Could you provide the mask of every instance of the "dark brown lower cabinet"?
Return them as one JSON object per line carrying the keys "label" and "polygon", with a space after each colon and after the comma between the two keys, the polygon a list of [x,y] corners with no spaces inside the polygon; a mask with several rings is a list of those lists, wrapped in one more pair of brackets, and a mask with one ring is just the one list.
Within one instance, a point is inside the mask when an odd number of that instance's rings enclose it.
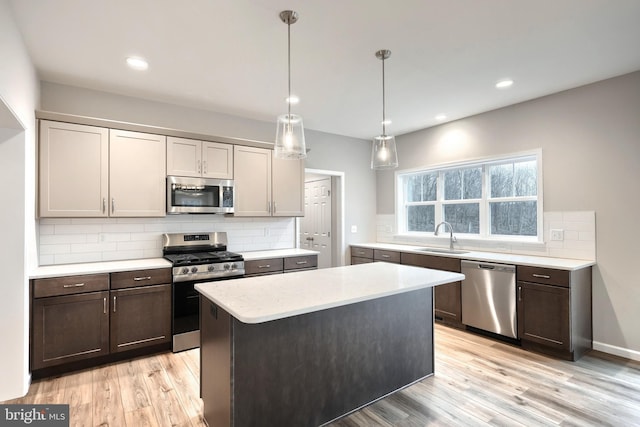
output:
{"label": "dark brown lower cabinet", "polygon": [[[453,326],[461,328],[463,326],[461,316],[462,312],[461,305],[461,282],[456,282],[434,287],[434,316],[436,321]],[[410,265],[440,270],[460,273],[461,269],[461,260],[456,258],[452,258],[422,254],[406,253],[401,253],[401,263],[405,265]]]}
{"label": "dark brown lower cabinet", "polygon": [[570,321],[569,315],[570,299],[570,293],[569,288],[524,282],[518,282],[518,318],[519,337],[523,340],[536,343],[562,351],[570,351],[571,338],[569,329]]}
{"label": "dark brown lower cabinet", "polygon": [[33,314],[32,347],[31,355],[32,359],[32,369],[39,369],[109,354],[109,291],[78,294],[34,299],[32,308]]}
{"label": "dark brown lower cabinet", "polygon": [[126,351],[157,344],[167,343],[171,341],[171,319],[169,315],[171,311],[171,284],[166,284],[115,290],[110,291],[111,320],[110,327],[111,344],[110,348],[112,353]]}

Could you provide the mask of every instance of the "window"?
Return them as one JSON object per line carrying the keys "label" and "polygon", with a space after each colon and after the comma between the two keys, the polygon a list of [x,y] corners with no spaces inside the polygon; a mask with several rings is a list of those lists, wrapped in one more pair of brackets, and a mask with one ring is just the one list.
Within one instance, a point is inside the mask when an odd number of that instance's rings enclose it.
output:
{"label": "window", "polygon": [[400,234],[427,235],[434,233],[436,224],[444,221],[450,223],[455,234],[466,234],[470,237],[483,238],[491,238],[541,240],[541,219],[542,205],[540,152],[483,161],[415,171],[401,172],[397,174],[398,190],[398,229]]}

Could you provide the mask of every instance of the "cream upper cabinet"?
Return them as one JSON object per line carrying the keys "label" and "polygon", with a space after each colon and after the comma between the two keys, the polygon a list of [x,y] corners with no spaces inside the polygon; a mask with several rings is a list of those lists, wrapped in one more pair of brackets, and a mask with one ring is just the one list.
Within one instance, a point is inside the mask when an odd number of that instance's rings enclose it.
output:
{"label": "cream upper cabinet", "polygon": [[143,217],[166,216],[166,136],[119,130],[111,130],[109,142],[110,176],[110,217]]}
{"label": "cream upper cabinet", "polygon": [[304,160],[284,160],[273,157],[273,150],[253,147],[235,146],[234,151],[235,191],[235,216],[280,216],[287,217],[304,215]]}
{"label": "cream upper cabinet", "polygon": [[234,216],[271,216],[271,193],[272,189],[271,182],[272,150],[234,145],[234,165],[235,199]]}
{"label": "cream upper cabinet", "polygon": [[272,159],[272,215],[289,217],[296,216],[304,216],[304,160],[279,159],[274,156]]}
{"label": "cream upper cabinet", "polygon": [[194,177],[201,177],[225,179],[233,179],[233,145],[173,137],[167,137],[167,175],[172,175]]}
{"label": "cream upper cabinet", "polygon": [[39,212],[41,217],[101,217],[108,216],[109,142],[109,130],[105,128],[41,120],[40,124],[39,149]]}
{"label": "cream upper cabinet", "polygon": [[39,149],[39,211],[41,217],[142,217],[165,216],[166,145],[164,136],[42,120],[40,124]]}

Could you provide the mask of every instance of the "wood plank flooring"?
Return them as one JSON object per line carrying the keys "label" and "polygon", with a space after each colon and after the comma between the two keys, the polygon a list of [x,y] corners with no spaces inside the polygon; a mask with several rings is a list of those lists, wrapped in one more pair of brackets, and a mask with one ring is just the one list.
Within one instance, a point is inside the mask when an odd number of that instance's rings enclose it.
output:
{"label": "wood plank flooring", "polygon": [[[331,427],[413,426],[640,426],[640,363],[592,352],[577,362],[568,362],[524,351],[517,347],[436,324],[436,374],[333,423]],[[72,426],[111,426],[115,427],[162,426],[205,426],[202,416],[202,402],[199,398],[199,358],[198,349],[175,354],[165,353],[33,382],[26,397],[3,403],[69,403]]]}

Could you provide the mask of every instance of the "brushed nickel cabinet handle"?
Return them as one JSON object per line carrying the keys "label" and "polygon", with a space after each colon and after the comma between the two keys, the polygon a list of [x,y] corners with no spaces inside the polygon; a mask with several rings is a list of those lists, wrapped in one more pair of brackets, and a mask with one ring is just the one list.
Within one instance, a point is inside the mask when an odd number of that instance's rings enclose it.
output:
{"label": "brushed nickel cabinet handle", "polygon": [[199,159],[197,162],[197,172],[200,173],[201,173],[201,162]]}
{"label": "brushed nickel cabinet handle", "polygon": [[537,274],[532,274],[533,277],[546,279],[550,279],[550,276],[549,275]]}
{"label": "brushed nickel cabinet handle", "polygon": [[271,267],[270,264],[265,264],[267,265],[259,265],[258,268],[269,268]]}
{"label": "brushed nickel cabinet handle", "polygon": [[117,297],[115,296],[113,296],[113,311],[115,314],[116,310],[116,301]]}
{"label": "brushed nickel cabinet handle", "polygon": [[522,286],[518,286],[518,301],[522,301]]}
{"label": "brushed nickel cabinet handle", "polygon": [[67,284],[63,285],[63,288],[68,288],[81,287],[85,286],[85,283],[78,283],[74,284]]}
{"label": "brushed nickel cabinet handle", "polygon": [[133,280],[136,281],[140,281],[151,280],[151,276],[144,276],[142,277],[134,277]]}
{"label": "brushed nickel cabinet handle", "polygon": [[390,255],[384,254],[380,255],[383,257],[381,258],[390,258]]}
{"label": "brushed nickel cabinet handle", "polygon": [[115,211],[115,198],[112,198],[111,205],[111,213],[114,213]]}
{"label": "brushed nickel cabinet handle", "polygon": [[107,298],[105,298],[107,297],[103,298],[103,314],[107,314]]}
{"label": "brushed nickel cabinet handle", "polygon": [[203,173],[206,174],[207,172],[207,161],[205,161],[207,160],[203,161]]}
{"label": "brushed nickel cabinet handle", "polygon": [[106,198],[103,198],[102,203],[102,213],[106,213]]}
{"label": "brushed nickel cabinet handle", "polygon": [[275,214],[277,210],[277,203],[275,202],[273,202],[273,212],[271,213]]}
{"label": "brushed nickel cabinet handle", "polygon": [[304,265],[308,263],[307,261],[297,261],[296,264],[299,265]]}

